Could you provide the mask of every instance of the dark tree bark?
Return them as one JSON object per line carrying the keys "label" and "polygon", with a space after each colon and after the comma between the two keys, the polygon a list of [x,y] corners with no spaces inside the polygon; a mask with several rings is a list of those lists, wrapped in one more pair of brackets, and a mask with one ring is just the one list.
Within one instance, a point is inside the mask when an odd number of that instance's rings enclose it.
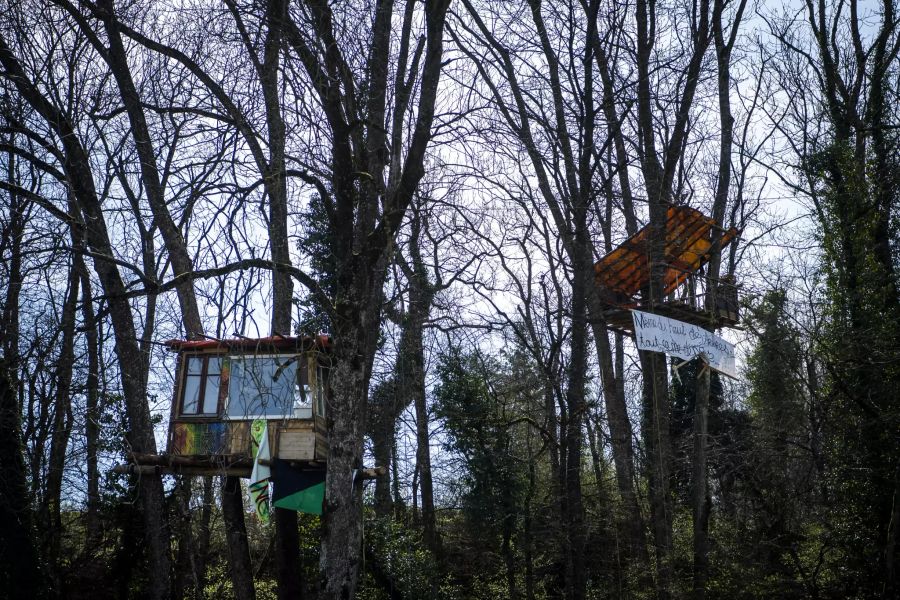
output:
{"label": "dark tree bark", "polygon": [[[373,455],[376,465],[391,465],[393,448],[395,444],[397,412],[395,408],[397,401],[394,381],[391,380],[376,389],[370,401],[367,430],[373,446]],[[375,480],[374,505],[376,514],[381,518],[390,517],[394,509],[394,500],[391,489],[392,478],[390,470]]]}
{"label": "dark tree bark", "polygon": [[438,275],[435,282],[430,281],[420,248],[425,218],[420,206],[413,206],[409,242],[410,264],[401,257],[399,261],[408,283],[408,308],[399,320],[402,328],[396,369],[398,394],[403,408],[395,414],[394,420],[410,403],[414,406],[416,418],[416,465],[420,483],[423,536],[426,547],[437,557],[441,557],[441,540],[437,529],[430,452],[429,416],[426,403],[425,362],[423,341],[425,322],[429,316],[436,293],[448,286]]}
{"label": "dark tree bark", "polygon": [[27,490],[25,465],[23,459],[18,400],[12,366],[7,361],[5,357],[0,357],[0,472],[5,480],[0,489],[0,517],[5,525],[0,530],[0,583],[13,599],[44,598],[46,594],[44,577],[39,568],[39,557],[33,542],[35,536],[32,524],[30,497]]}
{"label": "dark tree bark", "polygon": [[57,387],[54,401],[49,460],[47,470],[47,484],[41,517],[47,530],[47,559],[54,590],[58,594],[63,594],[62,579],[58,570],[60,565],[61,538],[63,531],[61,512],[61,500],[66,453],[71,433],[72,416],[71,399],[71,391],[75,353],[75,326],[80,278],[77,268],[73,263],[69,273],[68,289],[66,293],[61,319],[62,336],[60,342],[55,375]]}
{"label": "dark tree bark", "polygon": [[[3,525],[0,529],[0,587],[14,599],[45,598],[47,590],[44,575],[39,568],[40,560],[34,541],[36,537],[33,527],[31,499],[28,489],[21,425],[21,408],[17,390],[16,371],[19,367],[19,307],[22,282],[22,246],[24,226],[21,197],[9,191],[10,219],[0,231],[0,239],[10,252],[6,297],[0,300],[0,314],[3,322],[0,326],[0,479],[0,521]],[[10,155],[8,177],[9,182],[17,181],[14,158]]]}
{"label": "dark tree bark", "polygon": [[194,570],[194,597],[198,600],[203,600],[206,596],[207,566],[209,559],[210,540],[211,532],[210,526],[214,497],[213,476],[204,476],[203,481],[202,506],[200,511],[199,530],[196,542],[196,548]]}
{"label": "dark tree bark", "polygon": [[[126,297],[126,288],[116,265],[111,259],[114,255],[91,171],[89,159],[71,122],[65,114],[50,103],[33,84],[10,49],[4,37],[0,37],[0,62],[5,68],[5,77],[15,86],[19,93],[55,130],[60,140],[64,168],[74,198],[85,218],[79,226],[84,228],[86,240],[94,256],[94,267],[105,293],[109,299],[109,314],[113,324],[116,342],[116,353],[119,360],[128,427],[127,441],[134,452],[155,453],[156,448],[142,373],[145,360],[139,348],[131,308]],[[157,476],[145,477],[138,489],[145,522],[145,534],[153,572],[150,594],[155,598],[167,598],[170,593],[170,563],[168,526],[164,507],[161,477]]]}
{"label": "dark tree bark", "polygon": [[[249,553],[243,550],[248,547],[247,535],[244,517],[242,494],[242,490],[239,477],[233,476],[222,476],[222,510],[228,549],[228,564],[234,586],[235,600],[253,600],[255,597]],[[235,577],[234,572],[244,574],[239,577]]]}
{"label": "dark tree bark", "polygon": [[[331,133],[330,189],[334,192],[325,197],[333,254],[337,264],[332,315],[334,351],[330,377],[333,399],[328,416],[329,447],[324,516],[323,564],[325,580],[324,598],[336,600],[354,597],[361,564],[361,488],[353,473],[362,466],[363,437],[366,418],[366,401],[379,327],[384,282],[389,255],[397,232],[424,171],[424,156],[431,134],[437,86],[441,70],[443,33],[447,4],[446,0],[426,1],[424,51],[415,124],[404,156],[387,152],[385,123],[388,67],[393,4],[390,0],[376,2],[366,68],[367,90],[357,90],[336,38],[334,18],[329,4],[311,0],[303,6],[309,22],[287,24],[286,37],[303,66],[320,101]],[[399,111],[402,124],[418,65],[416,57],[407,82],[395,89],[395,118]],[[366,127],[351,126],[364,107]],[[389,159],[396,174],[385,183],[384,174]],[[412,21],[404,18],[404,28],[412,27]]]}
{"label": "dark tree bark", "polygon": [[[727,35],[723,27],[723,3],[717,1],[713,8],[711,27],[714,41],[717,69],[717,86],[720,122],[719,164],[717,183],[712,211],[713,220],[720,228],[713,231],[712,236],[713,246],[707,270],[708,281],[704,309],[711,314],[717,314],[717,291],[721,268],[721,250],[719,243],[725,218],[731,180],[734,118],[731,109],[731,85],[730,80],[731,54],[742,18],[746,0],[741,0],[738,4],[730,31]],[[711,502],[708,486],[708,443],[707,425],[710,388],[710,375],[708,366],[703,369],[696,383],[694,427],[694,462],[692,490],[693,534],[693,594],[699,600],[705,599],[708,573],[709,534],[708,530]]]}
{"label": "dark tree bark", "polygon": [[81,277],[82,301],[81,306],[86,343],[88,364],[85,392],[85,457],[87,481],[86,513],[85,518],[85,549],[93,548],[102,535],[102,524],[100,520],[100,480],[98,459],[100,414],[99,410],[100,388],[100,352],[96,317],[93,307],[92,288],[88,271],[78,251],[79,244],[75,243],[73,257]]}

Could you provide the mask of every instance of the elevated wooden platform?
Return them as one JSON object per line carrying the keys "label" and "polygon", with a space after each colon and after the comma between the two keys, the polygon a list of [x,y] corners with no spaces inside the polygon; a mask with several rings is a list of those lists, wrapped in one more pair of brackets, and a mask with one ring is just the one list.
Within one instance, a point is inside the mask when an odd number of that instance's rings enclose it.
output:
{"label": "elevated wooden platform", "polygon": [[[145,454],[133,453],[129,463],[117,465],[112,469],[114,473],[143,475],[152,474],[173,474],[195,476],[217,476],[228,475],[246,478],[250,477],[254,461],[243,455],[182,456],[166,454]],[[304,470],[326,470],[326,462],[317,460],[292,460],[287,461],[292,467]],[[363,479],[371,479],[388,474],[386,465],[362,469],[359,476]],[[272,461],[261,459],[260,464],[271,467]]]}
{"label": "elevated wooden platform", "polygon": [[[731,314],[719,313],[714,313],[701,309],[696,308],[686,303],[674,301],[670,302],[656,303],[650,306],[634,305],[633,309],[649,312],[673,319],[704,327],[711,325],[717,328],[726,327],[740,329],[736,312]],[[631,308],[611,308],[604,313],[608,328],[633,333],[633,321]]]}
{"label": "elevated wooden platform", "polygon": [[[738,286],[730,276],[713,281],[703,275],[703,268],[715,253],[719,252],[737,238],[739,232],[736,228],[722,229],[714,221],[695,209],[685,206],[669,206],[667,213],[663,262],[651,264],[649,259],[651,236],[656,234],[647,225],[606,255],[594,265],[595,281],[601,300],[604,304],[607,325],[612,329],[629,332],[633,331],[632,309],[644,311],[701,326],[736,327],[739,320]],[[648,299],[643,296],[649,286],[652,267],[662,267],[662,299]],[[707,310],[707,300],[712,295],[715,309]]]}

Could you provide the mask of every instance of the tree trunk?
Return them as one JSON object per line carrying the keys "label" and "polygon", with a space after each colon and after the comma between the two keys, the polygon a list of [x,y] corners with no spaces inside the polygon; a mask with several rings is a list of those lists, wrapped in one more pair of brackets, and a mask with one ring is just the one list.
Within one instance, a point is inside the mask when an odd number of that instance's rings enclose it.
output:
{"label": "tree trunk", "polygon": [[[391,465],[392,449],[394,442],[394,420],[387,417],[390,415],[379,415],[379,419],[369,427],[373,448],[373,455],[376,465]],[[375,482],[374,503],[375,513],[383,518],[391,516],[393,509],[393,501],[391,493],[391,475],[390,471],[376,478]],[[382,406],[373,406],[370,410],[370,415],[377,410],[386,412]]]}
{"label": "tree trunk", "polygon": [[[272,260],[276,265],[291,265],[288,235],[287,188],[285,157],[285,125],[281,112],[281,91],[279,87],[280,56],[282,51],[284,22],[287,17],[288,2],[284,0],[267,0],[265,12],[266,32],[262,65],[258,68],[259,78],[265,106],[269,156],[267,168],[262,174],[269,203],[268,228]],[[290,315],[293,304],[293,283],[291,275],[276,268],[272,273],[272,296],[273,334],[290,335]],[[289,561],[299,560],[299,546],[297,551],[290,550]]]}
{"label": "tree trunk", "polygon": [[[11,217],[7,233],[10,240],[11,256],[7,294],[2,307],[3,324],[0,324],[0,414],[0,511],[0,573],[0,587],[14,599],[44,598],[46,594],[45,580],[39,568],[40,562],[34,543],[31,500],[28,490],[21,429],[21,407],[18,399],[15,372],[18,362],[19,316],[19,292],[22,280],[21,267],[21,244],[24,225],[17,215],[21,214],[17,207],[17,195],[10,194]],[[14,163],[10,160],[10,181],[15,181]]]}
{"label": "tree trunk", "polygon": [[428,279],[418,247],[412,246],[419,243],[420,215],[416,214],[412,225],[411,240],[412,268],[407,275],[409,283],[409,309],[404,318],[397,364],[398,385],[406,406],[412,403],[415,409],[416,421],[416,464],[419,475],[421,494],[422,522],[425,546],[438,558],[441,554],[441,541],[437,530],[430,456],[429,420],[426,402],[425,369],[423,338],[424,323],[431,309],[435,291]]}
{"label": "tree trunk", "polygon": [[641,364],[644,375],[643,384],[643,431],[649,475],[649,492],[652,526],[656,556],[657,590],[660,599],[670,598],[672,578],[672,538],[673,508],[671,494],[671,476],[672,454],[670,434],[670,414],[668,398],[668,387],[665,355],[641,351]]}
{"label": "tree trunk", "polygon": [[195,559],[195,548],[193,548],[190,506],[192,495],[191,476],[179,475],[177,479],[171,497],[174,507],[174,515],[172,520],[173,534],[177,542],[173,579],[173,599],[179,599],[185,598],[195,571],[193,567]]}
{"label": "tree trunk", "polygon": [[[575,260],[582,260],[581,269],[574,269],[571,306],[572,318],[568,380],[568,385],[565,398],[568,414],[565,430],[566,459],[564,464],[566,518],[567,596],[569,600],[581,600],[585,598],[587,581],[584,554],[586,539],[581,484],[583,429],[586,407],[585,397],[588,354],[587,293],[584,283],[587,279],[581,276],[589,265],[584,265],[584,251],[578,251]],[[576,231],[576,237],[582,250],[587,242],[587,233],[583,221],[579,220],[581,229]]]}
{"label": "tree trunk", "polygon": [[279,600],[301,600],[303,596],[299,548],[300,543],[297,511],[275,507],[273,511],[275,534],[275,569],[277,577],[277,592]]}
{"label": "tree trunk", "polygon": [[[269,204],[268,228],[272,260],[277,265],[291,265],[289,242],[287,232],[287,189],[285,167],[285,125],[281,114],[279,82],[279,68],[284,24],[287,17],[287,3],[283,0],[267,0],[265,9],[266,29],[263,61],[258,70],[266,111],[266,123],[268,128],[269,161],[263,173]],[[302,582],[300,576],[300,557],[297,512],[275,507],[273,511],[275,530],[275,567],[279,600],[298,598],[302,595]],[[272,317],[270,333],[274,335],[290,335],[293,292],[293,283],[290,274],[275,269],[272,274]]]}
{"label": "tree trunk", "polygon": [[441,541],[437,529],[430,455],[430,439],[428,414],[426,406],[424,379],[424,371],[420,370],[421,377],[417,382],[415,399],[417,451],[416,458],[420,477],[422,504],[422,518],[425,546],[437,557],[441,557]]}
{"label": "tree trunk", "polygon": [[704,363],[697,378],[695,400],[694,427],[694,455],[692,497],[693,519],[693,557],[694,561],[693,586],[693,595],[696,600],[704,600],[705,596],[708,566],[708,526],[710,499],[708,491],[707,454],[708,441],[707,433],[708,410],[710,390],[710,367]]}
{"label": "tree trunk", "polygon": [[62,579],[59,572],[62,530],[61,507],[61,497],[66,454],[71,431],[72,416],[71,405],[71,389],[75,352],[74,348],[75,336],[75,321],[79,291],[79,276],[76,266],[70,268],[68,289],[62,313],[62,335],[55,375],[57,387],[54,401],[49,462],[47,466],[47,477],[46,496],[44,500],[44,527],[48,527],[47,552],[47,560],[55,593],[62,594]]}
{"label": "tree trunk", "polygon": [[99,450],[100,418],[99,404],[100,394],[100,352],[96,317],[93,309],[92,288],[88,271],[78,251],[80,242],[76,242],[73,258],[81,276],[83,328],[85,332],[88,366],[85,394],[85,456],[87,483],[85,526],[85,549],[94,549],[101,538],[103,526],[100,520],[100,502],[98,454]]}
{"label": "tree trunk", "polygon": [[[605,322],[592,316],[591,321],[597,353],[600,365],[602,391],[610,433],[613,461],[615,468],[617,486],[623,509],[623,513],[617,526],[624,534],[627,556],[637,561],[638,575],[646,586],[650,584],[648,580],[650,562],[645,535],[644,522],[635,488],[636,479],[634,470],[633,431],[627,408],[623,385],[619,385],[624,379],[623,369],[615,370]],[[600,315],[596,294],[591,290],[591,302],[595,309],[593,315]],[[617,356],[621,349],[621,343],[617,343]]]}
{"label": "tree trunk", "polygon": [[255,596],[252,568],[249,557],[249,553],[243,550],[249,547],[247,537],[243,506],[242,489],[239,478],[235,476],[222,476],[222,510],[228,550],[228,566],[234,589],[234,596],[236,600],[253,600]]}
{"label": "tree trunk", "polygon": [[[324,568],[325,580],[324,598],[328,600],[349,600],[354,598],[361,565],[362,525],[362,486],[355,480],[355,472],[362,467],[363,437],[362,425],[365,421],[365,399],[367,394],[368,354],[365,349],[364,328],[346,327],[334,337],[334,367],[330,375],[333,398],[328,416],[329,434],[329,450],[326,480],[326,495],[323,515],[324,533],[321,561]],[[378,335],[369,331],[368,336]]]}
{"label": "tree trunk", "polygon": [[[109,316],[112,322],[116,341],[115,348],[120,367],[128,427],[127,440],[133,452],[155,453],[156,447],[142,372],[142,366],[145,361],[138,346],[131,305],[126,295],[126,288],[115,263],[104,258],[115,256],[106,226],[103,213],[94,183],[90,160],[70,120],[44,97],[31,81],[6,43],[5,37],[0,36],[0,61],[23,98],[56,130],[63,149],[63,166],[69,181],[72,194],[86,218],[73,226],[84,229],[86,241],[94,254],[94,267],[108,300]],[[164,503],[161,477],[156,475],[144,477],[139,488],[139,496],[145,521],[145,532],[152,570],[150,596],[156,600],[170,596],[171,566],[168,527]]]}
{"label": "tree trunk", "polygon": [[199,531],[197,536],[194,569],[194,581],[195,585],[194,594],[194,600],[202,600],[206,597],[205,590],[207,577],[206,573],[209,556],[210,536],[210,524],[212,513],[212,505],[214,500],[213,477],[208,475],[203,478],[203,488],[201,514],[199,522]]}

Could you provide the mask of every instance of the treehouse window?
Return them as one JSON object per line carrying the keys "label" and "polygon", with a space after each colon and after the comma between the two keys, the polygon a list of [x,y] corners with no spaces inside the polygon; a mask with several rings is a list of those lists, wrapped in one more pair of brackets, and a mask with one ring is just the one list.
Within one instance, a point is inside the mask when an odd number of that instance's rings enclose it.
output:
{"label": "treehouse window", "polygon": [[222,357],[216,356],[188,356],[186,360],[186,369],[182,410],[182,415],[199,416],[213,416],[218,415],[219,395],[222,367]]}
{"label": "treehouse window", "polygon": [[187,354],[183,357],[183,370],[178,417],[216,418],[230,420],[250,420],[258,418],[280,418],[311,419],[314,413],[324,415],[325,404],[324,373],[313,354],[256,354],[255,355]]}
{"label": "treehouse window", "polygon": [[307,382],[306,369],[300,368],[302,359],[300,355],[247,355],[230,357],[230,373],[225,418],[232,419],[278,418],[311,418],[312,413],[310,389]]}

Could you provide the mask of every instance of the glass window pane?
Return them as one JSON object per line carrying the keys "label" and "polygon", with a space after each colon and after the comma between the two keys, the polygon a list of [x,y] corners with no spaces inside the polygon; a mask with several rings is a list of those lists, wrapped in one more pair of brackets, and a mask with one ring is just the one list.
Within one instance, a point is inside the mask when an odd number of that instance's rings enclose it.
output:
{"label": "glass window pane", "polygon": [[246,356],[232,358],[230,364],[230,377],[227,413],[228,417],[238,419],[249,419],[265,417],[291,416],[297,391],[297,357],[293,356]]}
{"label": "glass window pane", "polygon": [[307,362],[305,358],[300,361],[298,368],[298,377],[299,381],[295,390],[295,396],[294,407],[296,416],[298,410],[303,409],[311,409],[312,405],[312,397],[308,381]]}
{"label": "glass window pane", "polygon": [[217,414],[220,380],[220,375],[217,373],[210,373],[207,378],[204,396],[202,411],[203,414]]}
{"label": "glass window pane", "polygon": [[324,372],[321,368],[317,368],[317,375],[316,379],[318,384],[315,391],[317,405],[316,406],[316,411],[319,416],[325,417],[325,381]]}
{"label": "glass window pane", "polygon": [[193,375],[201,375],[202,369],[203,357],[195,356],[190,356],[187,358],[188,374]]}
{"label": "glass window pane", "polygon": [[213,375],[218,375],[221,371],[221,367],[222,357],[208,357],[208,366],[207,370],[208,374]]}
{"label": "glass window pane", "polygon": [[182,414],[196,414],[198,407],[198,398],[201,378],[197,376],[188,375],[185,380],[184,391],[184,397],[182,407]]}

